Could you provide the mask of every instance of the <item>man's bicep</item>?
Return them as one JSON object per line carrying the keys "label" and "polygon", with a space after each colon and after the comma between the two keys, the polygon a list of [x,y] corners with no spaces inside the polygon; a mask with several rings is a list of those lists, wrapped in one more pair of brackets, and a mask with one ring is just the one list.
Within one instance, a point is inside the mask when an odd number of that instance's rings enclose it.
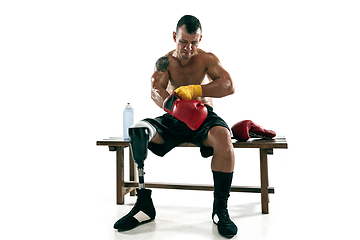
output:
{"label": "man's bicep", "polygon": [[152,77],[151,79],[152,83],[152,88],[161,89],[159,88],[165,89],[167,88],[169,81],[169,74],[166,70],[166,72],[155,72]]}
{"label": "man's bicep", "polygon": [[152,88],[159,89],[159,90],[166,89],[168,85],[169,79],[169,74],[168,69],[170,62],[168,57],[166,56],[162,57],[160,57],[156,62],[155,67],[155,71],[152,77]]}
{"label": "man's bicep", "polygon": [[155,71],[151,79],[151,96],[154,102],[160,107],[162,107],[163,102],[169,95],[169,94],[166,90],[167,87],[169,82],[169,75],[168,71],[163,72],[159,71]]}
{"label": "man's bicep", "polygon": [[230,74],[222,67],[220,62],[218,58],[213,54],[211,54],[209,58],[209,65],[207,71],[207,73],[211,80],[215,80],[219,78],[230,78]]}

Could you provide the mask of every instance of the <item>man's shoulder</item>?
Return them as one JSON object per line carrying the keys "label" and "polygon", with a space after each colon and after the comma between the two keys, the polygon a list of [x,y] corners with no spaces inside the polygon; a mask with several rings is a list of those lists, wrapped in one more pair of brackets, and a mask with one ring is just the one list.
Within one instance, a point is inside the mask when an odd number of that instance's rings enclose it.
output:
{"label": "man's shoulder", "polygon": [[158,73],[159,71],[163,72],[167,71],[170,63],[170,61],[167,55],[161,57],[156,61],[155,68]]}
{"label": "man's shoulder", "polygon": [[205,51],[200,49],[198,49],[198,56],[202,58],[210,60],[217,57],[216,56],[214,53]]}
{"label": "man's shoulder", "polygon": [[210,65],[218,62],[219,60],[216,56],[216,55],[211,52],[208,52],[201,50],[202,51],[198,53],[199,58],[207,64],[211,64]]}
{"label": "man's shoulder", "polygon": [[157,59],[157,62],[170,61],[173,57],[174,59],[173,52],[176,50],[173,50],[171,51],[166,54],[162,56]]}

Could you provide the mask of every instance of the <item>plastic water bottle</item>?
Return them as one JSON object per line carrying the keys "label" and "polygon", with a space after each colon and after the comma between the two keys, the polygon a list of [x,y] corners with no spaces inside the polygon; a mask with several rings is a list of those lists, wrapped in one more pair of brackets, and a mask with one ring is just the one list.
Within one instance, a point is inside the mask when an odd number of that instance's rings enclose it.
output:
{"label": "plastic water bottle", "polygon": [[123,134],[124,140],[129,140],[128,130],[134,123],[134,110],[130,104],[131,103],[127,103],[126,107],[123,113]]}

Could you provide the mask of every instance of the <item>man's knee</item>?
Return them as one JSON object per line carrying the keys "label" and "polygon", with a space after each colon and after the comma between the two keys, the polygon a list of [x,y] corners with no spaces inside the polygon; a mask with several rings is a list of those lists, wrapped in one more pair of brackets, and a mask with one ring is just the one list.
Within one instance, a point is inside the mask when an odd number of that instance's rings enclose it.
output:
{"label": "man's knee", "polygon": [[206,143],[212,147],[213,147],[214,151],[214,153],[223,155],[225,160],[226,159],[233,159],[233,154],[234,156],[233,149],[233,145],[231,139],[231,135],[228,129],[224,127],[219,126],[215,126],[217,127],[214,127],[209,131],[208,136],[206,140]]}
{"label": "man's knee", "polygon": [[205,141],[208,145],[213,147],[214,148],[222,146],[227,146],[227,145],[232,147],[231,136],[230,132],[227,128],[220,126],[216,126],[212,128],[211,128]]}

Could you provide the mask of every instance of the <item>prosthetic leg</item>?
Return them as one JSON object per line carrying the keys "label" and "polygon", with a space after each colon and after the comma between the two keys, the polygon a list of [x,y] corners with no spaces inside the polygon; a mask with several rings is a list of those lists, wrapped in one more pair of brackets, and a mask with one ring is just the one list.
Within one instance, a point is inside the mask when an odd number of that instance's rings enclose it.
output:
{"label": "prosthetic leg", "polygon": [[137,200],[133,208],[127,215],[120,219],[115,223],[114,228],[120,231],[124,231],[132,229],[136,227],[141,224],[148,222],[155,219],[156,213],[151,197],[151,189],[145,189],[144,176],[144,162],[147,157],[148,148],[147,150],[149,141],[156,135],[156,129],[146,121],[142,121],[133,125],[129,130],[130,147],[131,147],[133,157],[137,166],[138,173],[139,179],[139,188],[136,189],[137,195]]}
{"label": "prosthetic leg", "polygon": [[145,189],[144,178],[144,162],[147,157],[148,149],[148,144],[151,139],[156,135],[156,131],[154,127],[145,121],[142,121],[133,125],[129,130],[130,147],[131,147],[133,157],[137,166],[138,173],[139,179],[139,189]]}

